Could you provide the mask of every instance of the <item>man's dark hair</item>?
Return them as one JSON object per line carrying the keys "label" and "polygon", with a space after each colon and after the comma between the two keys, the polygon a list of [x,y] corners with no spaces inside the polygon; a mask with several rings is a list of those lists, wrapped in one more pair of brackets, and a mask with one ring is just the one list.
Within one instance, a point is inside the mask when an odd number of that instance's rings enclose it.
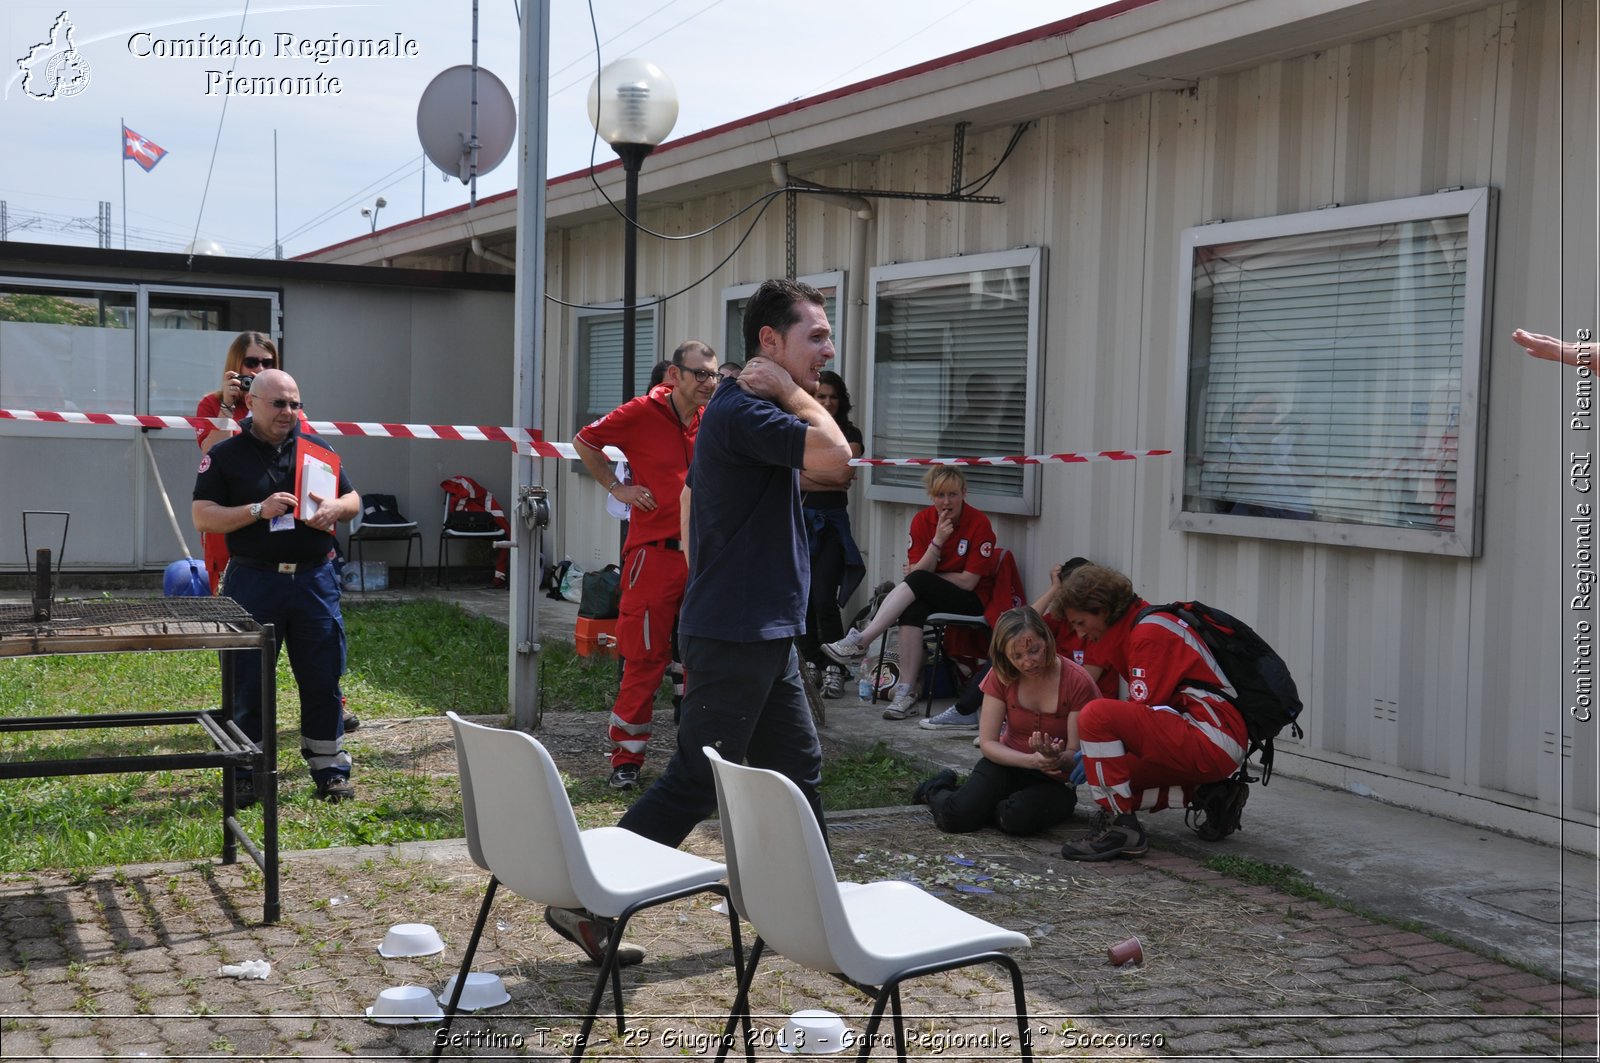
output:
{"label": "man's dark hair", "polygon": [[763,327],[771,327],[780,333],[784,332],[800,319],[796,304],[801,301],[810,302],[820,307],[826,307],[824,297],[817,289],[802,282],[784,279],[774,279],[763,282],[751,298],[744,312],[742,329],[746,358],[753,358],[761,354],[760,334]]}
{"label": "man's dark hair", "polygon": [[711,346],[701,341],[691,339],[682,342],[674,351],[669,364],[684,366],[684,356],[690,353],[700,353],[712,358],[716,358],[716,352]]}
{"label": "man's dark hair", "polygon": [[668,360],[663,360],[656,363],[651,371],[647,385],[647,392],[664,382],[666,370],[674,363]]}

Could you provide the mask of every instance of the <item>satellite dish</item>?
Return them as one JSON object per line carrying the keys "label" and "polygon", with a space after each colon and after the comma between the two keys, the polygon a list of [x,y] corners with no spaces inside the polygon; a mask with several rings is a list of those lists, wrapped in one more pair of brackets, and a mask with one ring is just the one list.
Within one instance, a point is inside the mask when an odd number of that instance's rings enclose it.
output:
{"label": "satellite dish", "polygon": [[225,256],[226,252],[219,242],[209,239],[200,239],[189,242],[184,253],[193,255]]}
{"label": "satellite dish", "polygon": [[[473,174],[471,143],[472,129],[473,67],[458,65],[444,70],[434,78],[423,92],[417,111],[417,127],[420,142],[428,159],[448,174],[455,174],[465,185]],[[503,161],[509,152],[516,129],[516,111],[513,98],[503,82],[485,68],[477,67],[477,134],[478,144],[476,174],[485,175]]]}

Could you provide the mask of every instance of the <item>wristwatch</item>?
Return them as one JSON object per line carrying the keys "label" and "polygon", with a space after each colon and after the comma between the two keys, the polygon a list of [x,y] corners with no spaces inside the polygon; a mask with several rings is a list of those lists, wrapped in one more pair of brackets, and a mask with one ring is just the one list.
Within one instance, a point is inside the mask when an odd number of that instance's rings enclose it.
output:
{"label": "wristwatch", "polygon": [[252,521],[256,521],[262,519],[263,509],[263,503],[258,502],[250,505],[249,511]]}

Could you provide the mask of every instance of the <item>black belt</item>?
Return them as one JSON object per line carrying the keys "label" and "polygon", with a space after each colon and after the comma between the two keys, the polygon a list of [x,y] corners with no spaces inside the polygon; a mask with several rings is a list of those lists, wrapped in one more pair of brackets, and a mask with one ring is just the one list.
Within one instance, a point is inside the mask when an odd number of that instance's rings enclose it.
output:
{"label": "black belt", "polygon": [[329,558],[325,557],[315,561],[299,562],[273,562],[232,555],[229,564],[236,564],[246,568],[283,574],[298,574],[311,572],[328,563]]}
{"label": "black belt", "polygon": [[657,546],[676,551],[681,551],[682,547],[679,539],[664,539],[640,544],[641,547]]}

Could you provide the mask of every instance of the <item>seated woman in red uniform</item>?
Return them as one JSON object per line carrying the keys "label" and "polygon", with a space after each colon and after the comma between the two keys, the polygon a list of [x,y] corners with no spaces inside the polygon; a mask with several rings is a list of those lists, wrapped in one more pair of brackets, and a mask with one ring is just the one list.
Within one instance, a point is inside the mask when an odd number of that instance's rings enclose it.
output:
{"label": "seated woman in red uniform", "polygon": [[1095,860],[1141,855],[1147,850],[1147,838],[1135,812],[1187,805],[1196,786],[1225,779],[1240,766],[1249,748],[1245,722],[1229,700],[1234,691],[1201,638],[1173,616],[1159,613],[1137,619],[1146,604],[1134,591],[1128,577],[1104,566],[1088,565],[1075,570],[1063,583],[1057,600],[1058,610],[1087,643],[1086,666],[1116,671],[1127,682],[1129,700],[1102,698],[1089,702],[1080,715],[1077,729],[1088,791],[1102,809],[1099,822],[1089,836],[1066,843],[1061,854],[1069,860]]}
{"label": "seated woman in red uniform", "polygon": [[1076,715],[1098,692],[1085,669],[1059,655],[1047,624],[1032,607],[1024,606],[1004,612],[996,623],[990,649],[991,669],[981,682],[983,696],[979,729],[980,758],[965,783],[958,786],[954,772],[946,769],[918,786],[914,800],[928,804],[940,831],[966,834],[992,823],[1006,834],[1029,836],[1070,818],[1077,794],[1068,779],[1077,746]]}
{"label": "seated woman in red uniform", "polygon": [[824,654],[846,667],[863,659],[869,646],[891,626],[898,626],[898,657],[901,680],[883,717],[887,719],[905,719],[914,713],[917,699],[914,678],[921,673],[923,650],[922,626],[928,615],[939,612],[974,615],[983,613],[993,588],[997,560],[994,531],[986,515],[966,503],[966,479],[960,471],[950,466],[933,466],[923,479],[932,504],[918,513],[911,522],[904,581],[893,588],[865,629],[849,631],[843,639],[822,645]]}

